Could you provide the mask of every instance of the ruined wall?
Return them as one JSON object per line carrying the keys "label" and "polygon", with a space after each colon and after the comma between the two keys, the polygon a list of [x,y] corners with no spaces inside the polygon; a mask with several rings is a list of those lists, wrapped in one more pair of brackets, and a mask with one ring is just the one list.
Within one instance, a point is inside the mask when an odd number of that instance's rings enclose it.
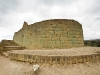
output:
{"label": "ruined wall", "polygon": [[43,64],[47,64],[54,65],[52,64],[66,65],[71,64],[86,63],[99,63],[100,61],[100,54],[96,54],[86,55],[72,56],[56,56],[52,55],[54,56],[49,56],[37,55],[25,54],[17,53],[9,52],[9,58],[15,60],[26,62],[37,64],[40,64],[38,65]]}
{"label": "ruined wall", "polygon": [[39,22],[29,25],[25,22],[24,23],[22,29],[21,29],[17,32],[14,34],[13,40],[17,43],[22,46],[24,46],[29,49],[41,49],[45,48],[44,49],[50,48],[54,49],[52,48],[66,48],[77,47],[84,46],[83,34],[82,25],[78,22],[74,20],[62,19],[56,19],[52,20],[48,20],[40,22]]}
{"label": "ruined wall", "polygon": [[4,50],[4,46],[0,41],[0,53],[1,55]]}

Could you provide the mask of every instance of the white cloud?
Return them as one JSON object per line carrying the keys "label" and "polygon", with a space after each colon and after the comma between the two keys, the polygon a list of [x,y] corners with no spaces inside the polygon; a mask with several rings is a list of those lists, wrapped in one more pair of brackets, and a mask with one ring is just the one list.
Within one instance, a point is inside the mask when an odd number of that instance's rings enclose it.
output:
{"label": "white cloud", "polygon": [[100,5],[100,0],[13,0],[15,1],[9,0],[3,0],[1,1],[0,2],[0,33],[0,40],[5,39],[12,39],[14,32],[18,31],[22,26],[24,21],[26,21],[30,24],[34,23],[35,22],[44,20],[49,19],[74,19],[78,21],[82,24],[84,35],[84,39],[100,39],[100,9],[99,11]]}

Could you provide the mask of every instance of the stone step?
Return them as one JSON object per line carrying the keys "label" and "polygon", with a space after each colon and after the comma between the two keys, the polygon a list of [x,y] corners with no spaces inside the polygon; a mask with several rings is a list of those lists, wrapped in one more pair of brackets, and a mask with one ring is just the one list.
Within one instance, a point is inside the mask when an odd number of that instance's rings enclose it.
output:
{"label": "stone step", "polygon": [[19,45],[12,40],[2,40],[1,43],[5,46],[16,46],[17,44],[17,46]]}
{"label": "stone step", "polygon": [[6,51],[11,50],[21,50],[25,49],[25,47],[19,46],[4,46],[4,50]]}
{"label": "stone step", "polygon": [[26,48],[22,46],[20,46],[12,40],[2,40],[1,43],[3,47],[3,51],[1,52],[5,52],[11,50],[22,50]]}
{"label": "stone step", "polygon": [[7,52],[3,52],[2,55],[6,57],[10,56],[9,55]]}

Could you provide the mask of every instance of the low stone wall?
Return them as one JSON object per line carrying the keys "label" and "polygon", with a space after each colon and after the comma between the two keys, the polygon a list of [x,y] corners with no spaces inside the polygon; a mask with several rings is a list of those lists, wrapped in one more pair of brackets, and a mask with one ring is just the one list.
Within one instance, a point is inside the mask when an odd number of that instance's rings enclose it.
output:
{"label": "low stone wall", "polygon": [[4,50],[4,48],[3,44],[0,43],[0,53],[1,55]]}
{"label": "low stone wall", "polygon": [[21,54],[13,53],[9,52],[9,58],[15,60],[19,61],[32,63],[37,64],[45,64],[43,63],[52,65],[54,64],[58,64],[62,65],[60,64],[65,65],[72,64],[85,63],[92,62],[90,63],[100,62],[100,54],[95,54],[87,55],[73,56],[52,56],[54,55],[50,56],[52,55],[48,56],[36,55],[25,54]]}
{"label": "low stone wall", "polygon": [[25,47],[19,46],[4,46],[4,50],[6,51],[13,50],[21,50],[25,49]]}

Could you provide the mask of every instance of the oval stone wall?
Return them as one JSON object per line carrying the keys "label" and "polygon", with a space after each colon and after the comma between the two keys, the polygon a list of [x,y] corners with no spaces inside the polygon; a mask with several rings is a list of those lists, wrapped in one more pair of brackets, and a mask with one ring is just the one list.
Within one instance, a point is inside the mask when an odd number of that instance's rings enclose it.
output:
{"label": "oval stone wall", "polygon": [[53,20],[47,20],[40,22],[39,22],[29,25],[25,22],[24,22],[23,26],[19,31],[14,34],[13,40],[17,43],[22,46],[24,46],[29,49],[47,49],[62,48],[66,48],[79,47],[84,46],[83,34],[82,25],[78,22],[74,20],[62,19],[55,19]]}

